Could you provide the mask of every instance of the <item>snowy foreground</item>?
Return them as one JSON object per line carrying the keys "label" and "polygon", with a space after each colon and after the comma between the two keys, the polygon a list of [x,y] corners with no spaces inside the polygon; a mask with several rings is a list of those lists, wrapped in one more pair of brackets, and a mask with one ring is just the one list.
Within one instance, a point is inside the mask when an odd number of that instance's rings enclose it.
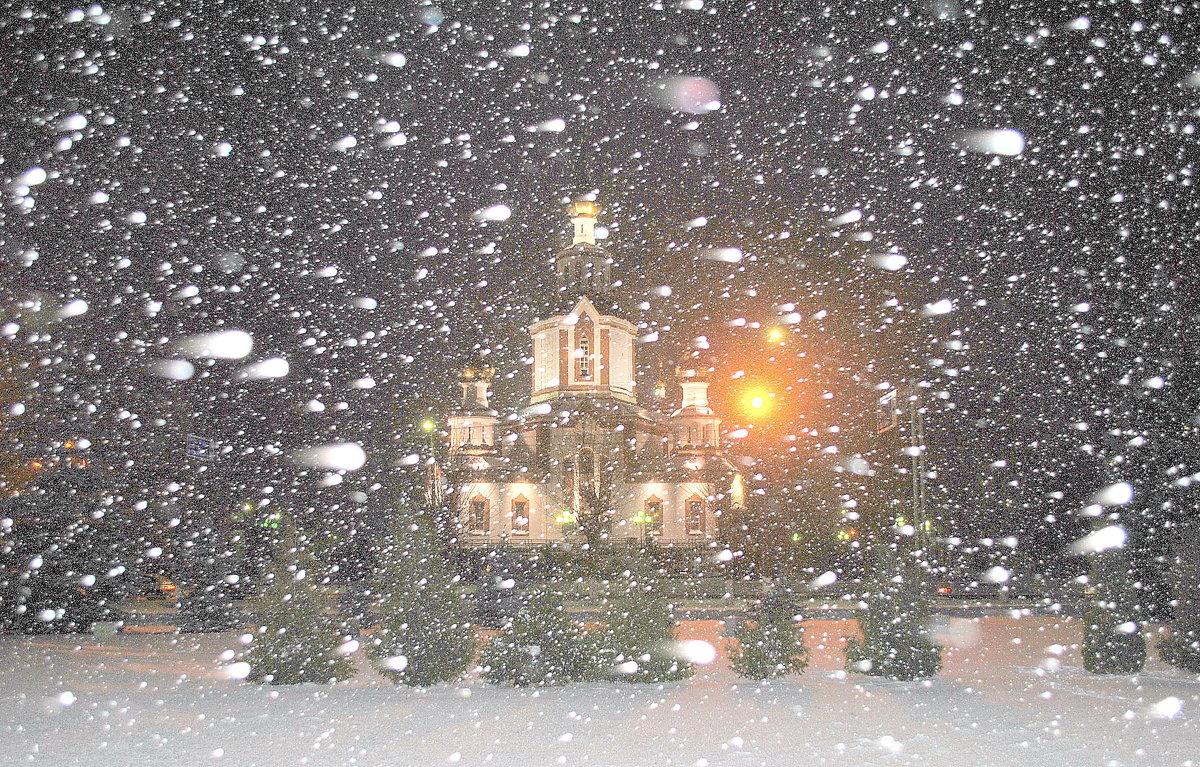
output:
{"label": "snowy foreground", "polygon": [[[0,709],[0,764],[87,765],[157,765],[230,764],[267,767],[299,765],[709,765],[947,765],[1200,765],[1200,678],[1151,661],[1139,677],[1095,678],[1079,668],[1077,620],[1041,617],[957,619],[944,626],[942,641],[953,641],[942,674],[931,682],[897,683],[840,672],[843,640],[856,629],[853,621],[820,621],[807,624],[812,663],[804,675],[768,685],[749,684],[733,676],[722,656],[689,681],[658,686],[591,684],[539,691],[501,689],[477,681],[425,691],[393,687],[367,669],[343,686],[269,688],[229,678],[218,657],[238,642],[235,634],[201,636],[121,635],[97,647],[89,637],[0,637],[0,687],[7,700]],[[680,638],[701,638],[722,646],[716,621],[693,621],[680,626]]]}

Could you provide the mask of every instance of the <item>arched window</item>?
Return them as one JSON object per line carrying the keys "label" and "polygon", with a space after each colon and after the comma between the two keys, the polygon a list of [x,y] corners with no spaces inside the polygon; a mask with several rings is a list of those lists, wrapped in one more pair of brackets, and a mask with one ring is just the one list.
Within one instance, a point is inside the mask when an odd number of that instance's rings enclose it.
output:
{"label": "arched window", "polygon": [[489,502],[487,498],[481,495],[476,495],[468,502],[468,520],[467,518],[468,531],[475,534],[483,534],[487,532],[489,528]]}
{"label": "arched window", "polygon": [[685,521],[686,533],[689,535],[703,535],[705,526],[706,506],[704,499],[697,495],[693,495],[686,501],[685,516]]}
{"label": "arched window", "polygon": [[652,494],[645,502],[644,512],[646,521],[646,529],[648,533],[655,535],[661,535],[663,522],[663,501]]}
{"label": "arched window", "polygon": [[579,345],[578,378],[586,380],[591,378],[590,339],[585,337],[580,340]]}
{"label": "arched window", "polygon": [[529,531],[529,501],[523,496],[519,496],[512,500],[511,507],[511,530],[514,535],[527,535]]}

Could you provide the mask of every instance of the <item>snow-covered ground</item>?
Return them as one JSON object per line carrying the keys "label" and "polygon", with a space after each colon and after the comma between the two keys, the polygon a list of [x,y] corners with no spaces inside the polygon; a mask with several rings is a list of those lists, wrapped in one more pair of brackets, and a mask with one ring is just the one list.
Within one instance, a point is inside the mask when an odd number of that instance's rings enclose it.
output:
{"label": "snow-covered ground", "polygon": [[[89,637],[0,637],[0,764],[85,765],[157,765],[230,764],[266,767],[301,765],[670,765],[921,765],[955,767],[983,765],[1200,765],[1200,678],[1151,661],[1138,677],[1095,678],[1079,668],[1079,623],[1070,619],[1004,616],[954,620],[942,627],[943,641],[953,640],[941,676],[928,682],[900,683],[842,673],[841,649],[853,621],[819,621],[807,624],[812,663],[803,675],[765,686],[738,680],[721,657],[688,681],[660,686],[591,684],[536,691],[495,688],[476,680],[426,691],[393,687],[367,669],[343,686],[270,688],[228,678],[218,657],[238,642],[235,634],[205,636],[121,635],[98,647]],[[722,644],[718,623],[700,620],[681,625],[680,636]]]}

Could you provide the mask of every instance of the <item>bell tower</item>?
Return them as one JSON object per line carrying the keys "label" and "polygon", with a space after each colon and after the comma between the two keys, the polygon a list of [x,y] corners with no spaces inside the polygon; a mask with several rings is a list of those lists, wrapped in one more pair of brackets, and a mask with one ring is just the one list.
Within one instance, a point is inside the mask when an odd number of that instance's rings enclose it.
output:
{"label": "bell tower", "polygon": [[572,299],[585,295],[595,300],[607,294],[612,288],[611,268],[612,260],[604,249],[596,243],[595,229],[600,207],[594,200],[580,199],[568,206],[568,213],[573,225],[573,240],[570,246],[559,251],[555,257],[555,270],[561,292],[568,293]]}
{"label": "bell tower", "polygon": [[595,224],[597,215],[599,211],[598,205],[593,201],[579,200],[569,206],[568,211],[574,226],[573,245],[596,245],[595,234]]}
{"label": "bell tower", "polygon": [[460,407],[448,418],[450,431],[450,450],[451,454],[460,453],[488,454],[496,452],[496,435],[497,415],[489,406],[488,391],[494,372],[494,368],[483,366],[468,366],[461,372],[459,379],[462,395]]}
{"label": "bell tower", "polygon": [[600,208],[595,200],[577,199],[566,210],[573,225],[573,243],[555,254],[555,270],[564,303],[564,314],[539,321],[530,326],[534,361],[531,405],[563,397],[597,397],[635,403],[634,384],[636,326],[622,318],[603,312],[611,303],[612,282],[611,273],[612,260],[604,249],[596,244],[595,227]]}
{"label": "bell tower", "polygon": [[716,452],[721,449],[720,432],[721,421],[711,408],[708,401],[708,371],[680,366],[677,372],[682,393],[681,407],[670,415],[675,437],[675,449],[682,452]]}

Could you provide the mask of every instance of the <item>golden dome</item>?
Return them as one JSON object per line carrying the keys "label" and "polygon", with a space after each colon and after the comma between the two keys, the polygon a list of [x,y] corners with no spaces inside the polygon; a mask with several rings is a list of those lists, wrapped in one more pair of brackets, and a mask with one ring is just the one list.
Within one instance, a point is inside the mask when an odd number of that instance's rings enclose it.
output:
{"label": "golden dome", "polygon": [[599,215],[600,209],[598,203],[592,200],[581,199],[575,201],[570,205],[568,210],[571,217],[584,217],[595,218]]}
{"label": "golden dome", "polygon": [[481,380],[482,381],[490,381],[495,373],[495,368],[487,366],[469,365],[464,368],[460,375],[460,380],[465,381]]}

